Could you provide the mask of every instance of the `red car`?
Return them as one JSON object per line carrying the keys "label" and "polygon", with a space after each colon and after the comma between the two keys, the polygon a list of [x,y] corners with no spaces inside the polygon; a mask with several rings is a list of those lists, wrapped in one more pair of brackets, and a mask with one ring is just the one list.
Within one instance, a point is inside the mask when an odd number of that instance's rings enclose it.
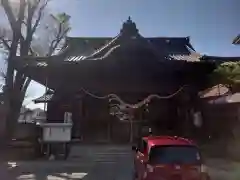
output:
{"label": "red car", "polygon": [[150,136],[148,137],[143,137],[139,142],[137,147],[133,146],[133,150],[137,152],[136,153],[134,159],[134,179],[137,180],[210,180],[206,167],[203,163],[201,155],[197,146],[194,142],[188,139],[183,138],[179,137],[163,136]]}

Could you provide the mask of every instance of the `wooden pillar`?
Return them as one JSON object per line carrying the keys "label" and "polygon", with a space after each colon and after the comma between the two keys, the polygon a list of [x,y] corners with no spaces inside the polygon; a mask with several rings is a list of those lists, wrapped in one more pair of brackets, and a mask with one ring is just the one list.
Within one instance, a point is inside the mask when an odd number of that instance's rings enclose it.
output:
{"label": "wooden pillar", "polygon": [[178,98],[179,103],[178,114],[180,116],[181,126],[182,127],[181,130],[181,135],[188,137],[190,135],[190,131],[191,125],[190,127],[191,120],[189,115],[189,111],[190,105],[189,103],[190,99],[189,92],[186,90],[184,91],[180,94],[179,100]]}
{"label": "wooden pillar", "polygon": [[84,97],[82,94],[79,99],[78,107],[79,111],[78,127],[78,134],[81,141],[83,141],[84,135],[83,131],[84,115],[84,107],[85,109],[84,104]]}
{"label": "wooden pillar", "polygon": [[187,105],[184,109],[185,114],[184,129],[184,135],[187,137],[189,137],[191,133],[191,126],[190,125],[191,121],[190,117],[191,118],[189,115],[189,108]]}
{"label": "wooden pillar", "polygon": [[107,135],[108,137],[107,138],[110,143],[111,141],[111,120],[109,116],[108,121]]}
{"label": "wooden pillar", "polygon": [[140,137],[142,137],[142,133],[143,123],[143,114],[144,108],[142,108],[140,112],[139,121],[137,125],[138,127],[137,126],[138,130],[138,135],[137,139]]}
{"label": "wooden pillar", "polygon": [[130,117],[129,121],[130,119],[130,143],[134,142],[133,141],[133,117]]}
{"label": "wooden pillar", "polygon": [[73,101],[72,104],[72,109],[71,107],[72,113],[72,119],[73,125],[72,130],[73,138],[80,139],[81,139],[82,133],[82,129],[81,125],[82,127],[83,112],[82,108],[83,108],[82,96],[81,95],[77,95]]}

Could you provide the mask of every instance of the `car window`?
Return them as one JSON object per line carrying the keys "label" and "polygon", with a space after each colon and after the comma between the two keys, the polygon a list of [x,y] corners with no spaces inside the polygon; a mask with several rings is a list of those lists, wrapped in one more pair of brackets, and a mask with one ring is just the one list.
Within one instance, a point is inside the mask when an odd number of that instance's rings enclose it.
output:
{"label": "car window", "polygon": [[152,147],[150,151],[150,157],[149,159],[151,164],[192,164],[196,164],[200,163],[201,158],[200,155],[198,148],[194,146],[155,146],[157,147]]}

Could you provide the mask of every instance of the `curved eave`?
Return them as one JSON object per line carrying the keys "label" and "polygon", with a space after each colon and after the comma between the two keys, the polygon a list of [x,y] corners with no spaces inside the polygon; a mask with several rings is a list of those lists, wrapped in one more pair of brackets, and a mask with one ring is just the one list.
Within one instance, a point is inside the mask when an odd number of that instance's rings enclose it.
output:
{"label": "curved eave", "polygon": [[33,100],[33,101],[35,104],[39,103],[43,103],[50,102],[52,100],[53,94],[44,94],[44,95],[40,97]]}
{"label": "curved eave", "polygon": [[14,59],[14,68],[18,71],[19,71],[23,72],[26,76],[39,83],[43,85],[46,85],[46,81],[47,77],[51,77],[49,78],[51,82],[47,86],[51,89],[55,89],[57,86],[57,81],[53,79],[60,73],[57,72],[59,68],[51,68],[51,71],[47,70],[50,69],[47,67],[58,67],[47,61],[47,58],[36,58],[30,57],[32,58],[27,58],[23,59],[18,58]]}

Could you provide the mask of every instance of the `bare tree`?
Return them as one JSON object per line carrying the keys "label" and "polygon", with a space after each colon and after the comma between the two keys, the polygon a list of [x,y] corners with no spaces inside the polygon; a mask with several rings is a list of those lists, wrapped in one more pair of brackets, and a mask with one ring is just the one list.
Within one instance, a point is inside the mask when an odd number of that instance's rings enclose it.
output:
{"label": "bare tree", "polygon": [[[27,89],[31,81],[22,71],[15,71],[14,66],[13,59],[17,56],[23,57],[30,56],[38,56],[39,54],[33,46],[32,43],[35,35],[39,26],[41,18],[43,17],[44,11],[49,1],[50,0],[20,0],[16,11],[11,4],[11,0],[2,0],[1,4],[4,10],[11,28],[11,32],[9,36],[3,33],[0,37],[0,41],[4,47],[7,52],[7,66],[5,78],[5,102],[4,102],[7,108],[6,126],[7,138],[9,139],[12,137],[14,130]],[[70,29],[68,24],[70,16],[66,15],[64,12],[56,16],[53,16],[58,23],[56,30],[57,31],[53,33],[55,38],[51,37],[49,40],[52,38],[51,42],[49,42],[49,51],[44,55],[51,56],[55,52]]]}

